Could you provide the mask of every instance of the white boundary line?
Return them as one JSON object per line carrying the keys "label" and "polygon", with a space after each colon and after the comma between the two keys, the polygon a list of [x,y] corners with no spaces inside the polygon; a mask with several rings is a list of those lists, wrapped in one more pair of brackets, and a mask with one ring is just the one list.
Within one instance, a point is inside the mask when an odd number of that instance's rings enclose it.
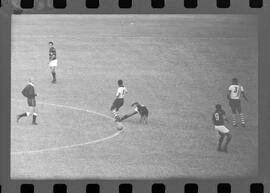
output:
{"label": "white boundary line", "polygon": [[[71,145],[57,147],[51,148],[42,149],[38,150],[27,151],[15,152],[11,152],[11,155],[15,155],[30,154],[46,152],[51,151],[56,151],[64,149],[68,149],[72,148],[79,147],[87,145],[94,144],[111,139],[119,135],[123,130],[122,131],[118,131],[115,133],[109,136],[99,139],[83,143]],[[109,119],[114,120],[114,119],[104,114],[103,114],[93,111],[70,106],[63,105],[50,103],[43,102],[39,102],[37,103],[47,105],[70,109],[74,110],[81,111],[98,115]],[[16,101],[22,101],[20,100],[13,100]]]}

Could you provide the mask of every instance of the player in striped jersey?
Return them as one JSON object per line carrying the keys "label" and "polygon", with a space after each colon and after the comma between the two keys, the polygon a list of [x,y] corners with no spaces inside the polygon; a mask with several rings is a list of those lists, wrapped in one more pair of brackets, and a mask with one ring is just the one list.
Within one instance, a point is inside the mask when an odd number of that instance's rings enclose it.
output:
{"label": "player in striped jersey", "polygon": [[240,99],[242,95],[247,102],[248,100],[245,94],[243,86],[239,84],[238,80],[237,78],[233,78],[232,81],[232,85],[229,86],[228,90],[227,97],[229,101],[229,105],[231,108],[233,116],[233,121],[232,119],[233,125],[234,126],[238,126],[236,122],[236,114],[239,113],[240,117],[240,119],[242,127],[245,127],[245,121],[243,113],[242,112],[241,103]]}
{"label": "player in striped jersey", "polygon": [[[217,104],[216,107],[216,109],[212,116],[212,121],[214,125],[215,130],[217,131],[220,136],[218,143],[218,147],[217,150],[219,151],[228,152],[228,145],[232,138],[232,136],[229,129],[225,127],[224,122],[225,121],[229,122],[228,121],[225,115],[225,111],[223,110],[221,105],[219,104]],[[224,147],[222,147],[223,142],[225,138],[226,136],[226,141],[224,145]]]}
{"label": "player in striped jersey", "polygon": [[111,106],[110,110],[111,110],[114,116],[115,120],[115,121],[119,121],[120,120],[120,116],[119,118],[118,112],[121,106],[123,106],[124,102],[124,98],[125,94],[129,93],[128,92],[126,88],[123,84],[123,81],[122,80],[118,80],[118,87],[116,95],[116,98]]}
{"label": "player in striped jersey", "polygon": [[57,62],[56,53],[56,49],[54,48],[54,44],[53,42],[49,42],[49,65],[51,72],[53,78],[52,83],[56,83],[56,69],[58,61]]}

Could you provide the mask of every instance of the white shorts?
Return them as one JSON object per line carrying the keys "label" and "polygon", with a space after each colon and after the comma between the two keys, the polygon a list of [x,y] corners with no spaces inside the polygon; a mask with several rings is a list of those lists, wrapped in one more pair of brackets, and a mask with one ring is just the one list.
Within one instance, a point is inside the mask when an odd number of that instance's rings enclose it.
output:
{"label": "white shorts", "polygon": [[57,63],[57,59],[53,60],[49,62],[49,67],[56,67],[58,62]]}
{"label": "white shorts", "polygon": [[224,134],[228,133],[231,131],[228,129],[223,125],[218,125],[220,126],[215,126],[215,130],[216,130]]}

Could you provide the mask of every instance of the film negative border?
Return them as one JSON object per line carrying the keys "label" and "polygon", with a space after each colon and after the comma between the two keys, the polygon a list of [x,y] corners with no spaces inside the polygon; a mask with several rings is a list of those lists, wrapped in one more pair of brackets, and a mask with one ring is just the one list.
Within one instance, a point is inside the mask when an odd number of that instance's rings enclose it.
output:
{"label": "film negative border", "polygon": [[[57,183],[46,186],[46,191],[54,193],[63,193],[74,192],[78,191],[78,189],[66,184],[62,183]],[[13,190],[19,193],[28,193],[45,192],[43,187],[32,184],[21,184],[19,188]],[[138,192],[139,188],[131,183],[124,183],[117,185],[114,188],[116,193],[129,193]],[[172,192],[168,191],[172,187],[168,187],[162,183],[154,183],[148,187],[144,186],[145,190],[149,189],[148,193],[161,193]],[[79,189],[81,193],[99,193],[103,192],[103,185],[101,188],[99,184],[88,184],[82,185]],[[201,190],[197,183],[187,183],[182,187],[178,186],[178,192],[189,193],[197,193],[202,192],[202,188]],[[227,193],[236,192],[235,188],[232,188],[229,183],[220,183],[215,185],[217,186],[212,189],[217,193]],[[261,183],[253,183],[245,190],[249,193],[265,193],[264,185]],[[0,185],[0,192],[2,189]],[[3,188],[3,193],[5,190]]]}
{"label": "film negative border", "polygon": [[[8,138],[2,128],[0,131],[0,151],[1,155],[0,166],[0,193],[38,192],[41,193],[55,192],[59,193],[66,192],[72,193],[83,192],[100,192],[104,193],[115,192],[128,192],[157,193],[162,192],[171,193],[186,192],[191,193],[195,192],[210,193],[224,193],[228,192],[251,193],[265,193],[270,192],[270,188],[269,165],[270,161],[269,156],[269,125],[267,120],[269,120],[269,101],[270,96],[269,91],[269,63],[270,59],[269,55],[270,45],[269,36],[270,32],[269,27],[270,10],[266,1],[256,0],[245,1],[241,0],[237,1],[229,1],[225,0],[219,1],[196,1],[197,4],[192,3],[191,9],[186,9],[185,1],[174,1],[170,0],[160,1],[153,6],[152,1],[140,1],[132,0],[127,3],[121,0],[125,5],[117,1],[108,1],[108,5],[104,5],[105,1],[94,0],[90,2],[79,0],[77,1],[67,1],[66,5],[53,4],[57,9],[46,8],[39,10],[35,3],[28,2],[20,6],[24,9],[20,13],[26,14],[39,13],[90,13],[108,13],[128,13],[130,12],[125,10],[133,10],[131,13],[172,14],[192,13],[197,14],[205,13],[210,14],[257,14],[259,22],[259,41],[260,47],[259,57],[260,89],[259,91],[260,97],[260,172],[258,178],[244,179],[216,179],[206,180],[194,179],[186,180],[188,179],[140,180],[77,180],[73,181],[51,180],[38,181],[32,180],[10,180],[9,171],[9,151],[10,143]],[[0,88],[8,91],[10,80],[9,73],[10,68],[9,64],[10,60],[10,22],[11,6],[4,0],[0,0],[0,59],[0,70],[1,74],[0,79]],[[10,96],[9,92],[1,93],[1,105],[2,109],[8,109]],[[2,110],[0,119],[1,123],[5,123],[4,127],[8,125],[9,116]],[[102,9],[99,11],[90,11]]]}
{"label": "film negative border", "polygon": [[[44,8],[50,8],[63,10],[72,8],[74,4],[74,1],[68,0],[53,0],[49,1],[35,0],[16,0],[13,6],[17,8],[17,9],[21,9],[25,11],[34,10],[40,10]],[[97,9],[101,8],[107,4],[101,0],[79,0],[76,4],[82,8],[89,9]],[[118,8],[123,9],[132,9],[133,5],[137,5],[138,0],[118,0],[118,2],[113,2],[114,6],[110,1],[110,5],[114,7],[118,4]],[[170,0],[149,0],[146,5],[154,9],[163,9],[170,5]],[[201,7],[201,1],[197,0],[183,0],[179,2],[179,9],[182,6],[187,9],[195,9]],[[212,6],[215,4],[215,8],[227,9],[235,5],[235,1],[227,0],[216,0],[211,2]],[[263,8],[263,0],[247,0],[241,1],[243,5],[247,5],[251,8]],[[0,7],[1,7],[7,4],[10,4],[12,0],[0,0]]]}

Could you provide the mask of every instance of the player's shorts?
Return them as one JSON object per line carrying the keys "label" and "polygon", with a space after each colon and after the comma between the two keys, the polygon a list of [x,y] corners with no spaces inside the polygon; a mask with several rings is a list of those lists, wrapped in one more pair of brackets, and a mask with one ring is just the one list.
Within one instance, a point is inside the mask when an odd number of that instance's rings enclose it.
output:
{"label": "player's shorts", "polygon": [[49,63],[49,67],[56,67],[58,63],[57,59],[53,60],[52,59]]}
{"label": "player's shorts", "polygon": [[122,105],[123,107],[124,102],[124,99],[122,98],[118,98],[116,99],[115,99],[111,107],[111,110],[114,110],[114,108],[117,112],[119,110]]}
{"label": "player's shorts", "polygon": [[27,100],[28,106],[33,107],[37,106],[36,105],[36,101],[35,98],[28,98]]}
{"label": "player's shorts", "polygon": [[241,104],[240,99],[230,99],[229,102],[229,104],[233,113],[239,112],[240,114],[241,112]]}
{"label": "player's shorts", "polygon": [[215,130],[216,130],[221,133],[225,134],[230,132],[229,128],[228,130],[224,125],[215,125]]}

